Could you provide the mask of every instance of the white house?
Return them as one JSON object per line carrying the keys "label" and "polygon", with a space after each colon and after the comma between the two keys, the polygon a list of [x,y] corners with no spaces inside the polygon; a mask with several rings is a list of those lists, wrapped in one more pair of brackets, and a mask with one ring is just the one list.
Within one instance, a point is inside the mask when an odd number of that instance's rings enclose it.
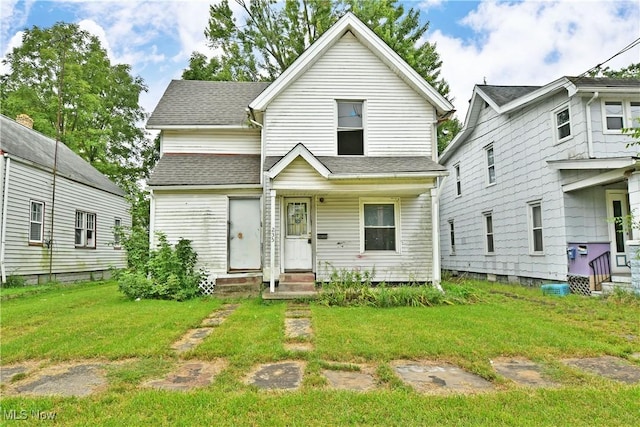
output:
{"label": "white house", "polygon": [[639,146],[626,146],[633,140],[621,130],[640,125],[640,80],[579,77],[563,77],[542,87],[477,85],[474,90],[463,129],[441,156],[441,161],[451,173],[442,190],[441,207],[442,268],[460,274],[465,272],[496,280],[532,283],[569,281],[576,292],[581,285],[593,290],[612,273],[615,280],[629,278],[629,254],[625,246],[632,233],[609,219],[626,215],[631,211],[640,211],[640,177],[637,160]]}
{"label": "white house", "polygon": [[[201,264],[217,284],[268,281],[271,293],[283,290],[286,283],[326,279],[334,269],[375,271],[374,280],[396,282],[418,281],[439,283],[436,184],[447,172],[437,162],[436,125],[453,110],[452,105],[424,80],[353,14],[347,14],[315,42],[274,83],[172,81],[149,120],[147,128],[161,130],[161,157],[148,183],[153,192],[151,211],[152,230],[164,232],[172,242],[182,237],[192,240]],[[294,283],[287,287],[290,292],[304,288]]]}
{"label": "white house", "polygon": [[22,276],[29,283],[43,283],[50,279],[62,282],[102,278],[108,276],[111,268],[123,268],[126,264],[126,254],[114,234],[114,226],[130,226],[129,206],[122,190],[62,143],[57,144],[57,172],[54,179],[53,171],[56,154],[56,142],[29,127],[33,122],[27,117],[22,117],[24,125],[0,115],[0,237],[0,262],[2,283],[10,276]]}

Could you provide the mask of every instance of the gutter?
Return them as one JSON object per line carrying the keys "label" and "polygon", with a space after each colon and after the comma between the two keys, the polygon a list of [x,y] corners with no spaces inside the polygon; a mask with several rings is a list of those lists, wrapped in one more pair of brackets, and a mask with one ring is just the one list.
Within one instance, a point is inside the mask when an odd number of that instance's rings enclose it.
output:
{"label": "gutter", "polygon": [[8,206],[9,175],[10,169],[10,159],[7,153],[3,156],[6,161],[4,171],[4,186],[2,210],[2,217],[0,251],[0,271],[2,283],[6,283],[5,249],[6,247],[6,226]]}
{"label": "gutter", "polygon": [[596,100],[599,96],[599,91],[595,91],[591,99],[587,102],[585,107],[586,111],[587,131],[587,138],[588,158],[594,158],[593,142],[592,127],[591,115],[590,106],[592,102]]}
{"label": "gutter", "polygon": [[330,174],[328,177],[329,180],[336,180],[359,179],[374,179],[397,178],[430,178],[447,176],[449,172],[445,171],[439,172],[430,172],[426,173],[422,172],[389,173],[367,174]]}

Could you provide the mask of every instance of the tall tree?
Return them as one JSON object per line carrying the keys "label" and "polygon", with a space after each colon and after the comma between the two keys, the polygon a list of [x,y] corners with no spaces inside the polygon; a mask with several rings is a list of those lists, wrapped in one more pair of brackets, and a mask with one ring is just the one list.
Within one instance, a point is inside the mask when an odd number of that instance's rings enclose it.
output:
{"label": "tall tree", "polygon": [[145,118],[145,113],[138,103],[139,94],[147,89],[142,79],[131,75],[130,66],[121,64],[112,65],[97,37],[79,29],[78,25],[66,23],[57,23],[49,28],[32,27],[24,32],[22,44],[10,52],[2,63],[10,66],[10,72],[1,76],[0,111],[11,118],[24,112],[34,119],[34,129],[53,138],[60,136],[61,141],[130,193],[137,192],[136,181],[145,175],[143,164],[145,158],[153,159],[154,144],[146,138],[143,129],[136,125]]}
{"label": "tall tree", "polygon": [[[235,0],[246,16],[246,23],[239,25],[227,0],[210,7],[210,18],[205,33],[210,47],[220,53],[209,60],[201,53],[194,52],[190,59],[189,66],[183,73],[183,79],[245,81],[274,80],[285,70],[316,40],[347,11],[353,12],[427,81],[445,97],[449,96],[449,86],[440,75],[441,61],[434,45],[422,39],[429,27],[429,23],[420,24],[420,12],[412,7],[407,11],[397,0],[286,0],[282,3],[276,0]],[[461,126],[456,118],[446,125],[447,131],[439,130],[439,150],[444,148]]]}

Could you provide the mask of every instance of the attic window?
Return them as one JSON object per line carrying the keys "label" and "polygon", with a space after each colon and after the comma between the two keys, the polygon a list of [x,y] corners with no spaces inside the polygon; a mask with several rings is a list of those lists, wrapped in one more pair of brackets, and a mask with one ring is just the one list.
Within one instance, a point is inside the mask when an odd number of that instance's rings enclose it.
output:
{"label": "attic window", "polygon": [[337,129],[337,149],[338,155],[364,155],[363,103],[362,101],[337,101],[338,124]]}

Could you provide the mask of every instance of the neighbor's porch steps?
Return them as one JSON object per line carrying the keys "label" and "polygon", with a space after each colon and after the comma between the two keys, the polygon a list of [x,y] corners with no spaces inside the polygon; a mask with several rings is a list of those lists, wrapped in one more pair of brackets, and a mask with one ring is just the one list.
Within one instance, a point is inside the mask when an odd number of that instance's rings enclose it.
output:
{"label": "neighbor's porch steps", "polygon": [[613,292],[615,288],[620,288],[624,290],[629,292],[633,291],[632,285],[631,274],[629,273],[619,273],[617,274],[612,274],[610,281],[602,283],[602,291],[591,291],[591,296],[596,296]]}
{"label": "neighbor's porch steps", "polygon": [[310,299],[317,297],[317,292],[315,288],[315,273],[305,272],[303,273],[284,273],[280,275],[278,285],[275,289],[275,292],[271,293],[269,287],[265,288],[262,293],[263,299],[273,300]]}

